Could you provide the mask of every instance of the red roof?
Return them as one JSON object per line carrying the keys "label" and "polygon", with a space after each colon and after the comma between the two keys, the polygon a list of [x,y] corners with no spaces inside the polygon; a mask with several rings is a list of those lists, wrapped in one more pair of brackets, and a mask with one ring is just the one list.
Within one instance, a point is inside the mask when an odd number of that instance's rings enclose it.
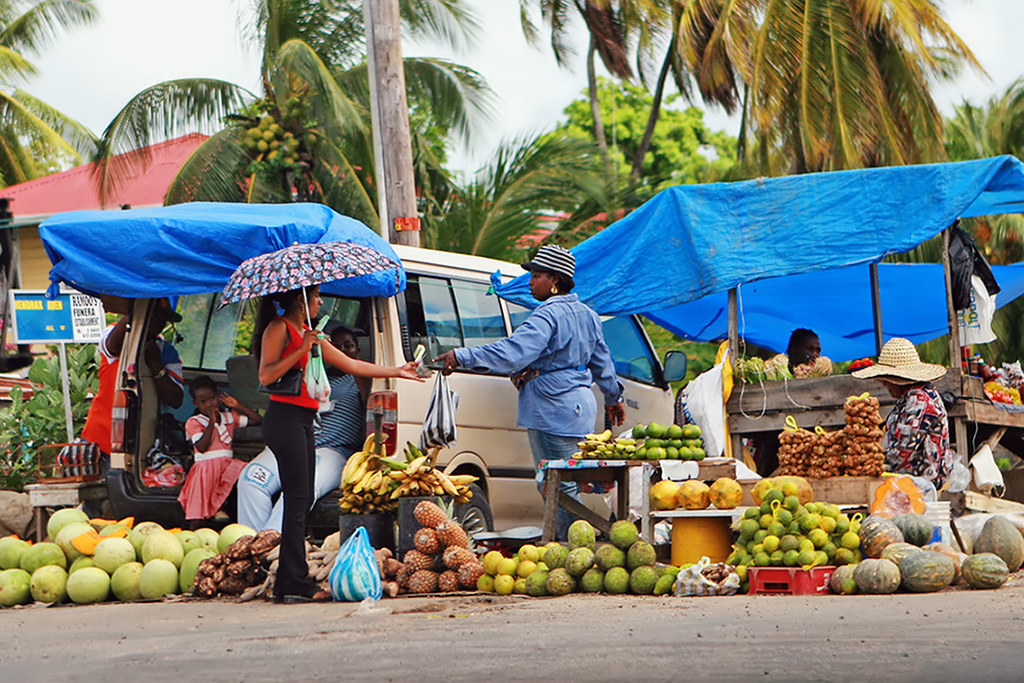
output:
{"label": "red roof", "polygon": [[[149,164],[121,182],[106,205],[101,204],[92,174],[94,167],[92,163],[75,167],[66,171],[0,189],[0,197],[12,198],[11,209],[16,219],[31,216],[46,216],[65,211],[116,208],[124,204],[141,207],[162,205],[164,196],[171,182],[183,164],[208,136],[195,133],[150,146],[148,150],[151,159]],[[133,151],[119,157],[126,158],[140,153]]]}

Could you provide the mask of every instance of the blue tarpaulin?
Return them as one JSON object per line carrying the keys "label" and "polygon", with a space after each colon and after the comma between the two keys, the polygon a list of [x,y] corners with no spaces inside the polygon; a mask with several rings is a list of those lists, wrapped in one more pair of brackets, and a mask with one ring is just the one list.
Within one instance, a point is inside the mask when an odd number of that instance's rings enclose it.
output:
{"label": "blue tarpaulin", "polygon": [[[321,204],[251,204],[210,202],[121,211],[80,211],[57,214],[44,221],[39,228],[46,252],[53,264],[49,278],[55,283],[63,282],[83,292],[134,298],[173,296],[221,291],[236,267],[244,260],[297,243],[348,242],[369,246],[401,264],[394,250],[383,238],[358,220],[343,216]],[[406,278],[403,268],[323,284],[323,291],[342,296],[392,296],[405,288]]]}
{"label": "blue tarpaulin", "polygon": [[[724,338],[725,326],[709,332],[725,292],[736,286],[746,296],[751,283],[790,276],[818,277],[779,285],[759,309],[751,309],[752,293],[745,305],[746,325],[740,322],[740,335],[776,350],[794,327],[810,327],[821,335],[824,353],[837,360],[875,354],[867,264],[909,250],[938,234],[960,217],[1024,211],[1024,165],[1012,156],[977,161],[853,170],[727,183],[680,186],[664,190],[626,217],[572,249],[577,261],[576,292],[599,313],[610,315],[645,314],[666,327],[691,338]],[[904,334],[917,342],[946,333],[944,290],[941,275],[899,276],[881,286],[885,337]],[[864,282],[859,305],[844,310],[866,310],[866,317],[856,317],[833,305],[845,283]],[[498,295],[528,305],[536,305],[528,291],[526,275],[497,288]],[[828,279],[823,271],[858,265],[843,282]],[[719,293],[723,294],[700,307],[697,300]],[[934,283],[936,298],[923,291]],[[1010,291],[1004,274],[999,284]],[[934,298],[935,312],[925,309]]]}

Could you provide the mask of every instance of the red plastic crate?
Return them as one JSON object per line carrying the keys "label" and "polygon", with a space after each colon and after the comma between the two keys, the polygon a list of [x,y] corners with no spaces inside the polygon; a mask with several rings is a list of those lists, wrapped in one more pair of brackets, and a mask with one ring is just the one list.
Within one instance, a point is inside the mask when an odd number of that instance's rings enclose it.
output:
{"label": "red plastic crate", "polygon": [[832,566],[820,566],[805,570],[794,567],[749,567],[748,572],[749,587],[748,594],[769,595],[809,595],[829,593],[828,582],[836,567]]}

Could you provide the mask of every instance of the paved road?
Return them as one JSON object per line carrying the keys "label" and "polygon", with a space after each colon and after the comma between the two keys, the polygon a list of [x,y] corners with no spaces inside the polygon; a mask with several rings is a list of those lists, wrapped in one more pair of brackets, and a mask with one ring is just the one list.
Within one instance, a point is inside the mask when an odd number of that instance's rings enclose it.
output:
{"label": "paved road", "polygon": [[675,681],[930,681],[1018,682],[1024,679],[1024,572],[999,591],[952,590],[933,595],[687,598],[576,595],[538,600],[521,597],[402,598],[383,602],[392,614],[359,617],[351,604],[278,606],[271,603],[185,602],[23,608],[0,611],[5,643],[0,649],[0,681],[104,681],[112,677],[135,682],[306,680],[361,681]]}

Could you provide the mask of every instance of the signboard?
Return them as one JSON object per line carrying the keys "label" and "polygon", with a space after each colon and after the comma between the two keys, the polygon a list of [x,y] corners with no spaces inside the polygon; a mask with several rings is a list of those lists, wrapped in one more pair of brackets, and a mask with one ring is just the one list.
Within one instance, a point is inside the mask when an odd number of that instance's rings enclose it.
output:
{"label": "signboard", "polygon": [[98,343],[105,326],[105,314],[100,300],[77,292],[63,292],[53,299],[48,299],[43,290],[11,290],[12,327],[14,332],[14,341],[19,344],[36,343]]}

